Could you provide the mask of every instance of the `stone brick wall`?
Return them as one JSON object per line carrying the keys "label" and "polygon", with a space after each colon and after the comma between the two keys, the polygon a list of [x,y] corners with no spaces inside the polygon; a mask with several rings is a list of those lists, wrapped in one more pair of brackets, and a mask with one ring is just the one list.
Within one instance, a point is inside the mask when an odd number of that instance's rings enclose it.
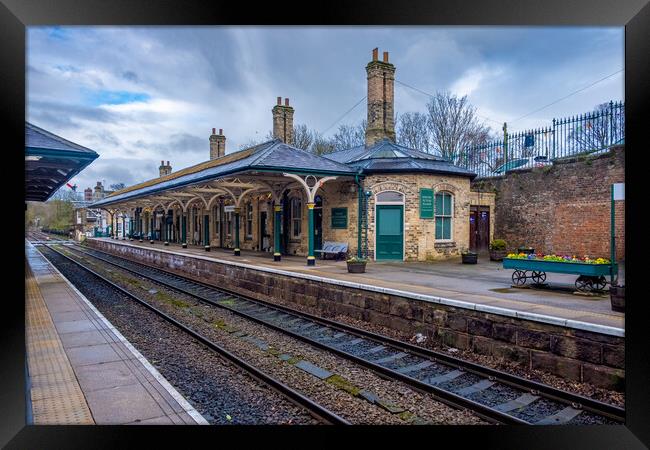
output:
{"label": "stone brick wall", "polygon": [[[375,199],[377,194],[386,191],[396,191],[404,194],[405,198],[404,216],[405,220],[404,229],[405,238],[404,255],[406,260],[420,260],[436,259],[459,254],[461,250],[469,248],[469,226],[470,182],[468,178],[462,177],[427,174],[380,174],[368,176],[365,180],[365,188],[373,193],[369,200],[368,211],[368,239],[370,248],[375,249]],[[450,192],[453,196],[452,241],[440,242],[435,240],[435,219],[420,219],[420,188],[432,188],[434,192],[445,191]]]}
{"label": "stone brick wall", "polygon": [[335,284],[275,273],[212,260],[201,259],[107,241],[88,239],[90,246],[154,266],[175,270],[189,277],[248,296],[272,302],[277,298],[306,307],[314,314],[329,317],[340,314],[410,334],[422,333],[449,346],[503,358],[529,368],[540,369],[571,380],[588,382],[598,386],[619,390],[623,390],[625,377],[624,362],[625,341],[623,337],[614,336],[488,313]]}
{"label": "stone brick wall", "polygon": [[[614,148],[606,154],[579,158],[545,167],[510,173],[499,178],[473,182],[473,188],[496,193],[495,224],[495,237],[507,240],[509,251],[521,245],[531,246],[539,252],[610,258],[610,184],[625,182],[625,155],[624,146]],[[616,259],[625,259],[625,201],[617,201],[616,206]]]}

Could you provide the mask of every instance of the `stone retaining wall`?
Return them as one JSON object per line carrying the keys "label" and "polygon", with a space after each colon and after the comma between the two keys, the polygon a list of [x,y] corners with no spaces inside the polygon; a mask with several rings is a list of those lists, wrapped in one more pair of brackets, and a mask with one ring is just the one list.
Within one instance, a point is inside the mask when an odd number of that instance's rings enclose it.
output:
{"label": "stone retaining wall", "polygon": [[624,387],[624,338],[615,336],[461,308],[362,289],[358,289],[331,283],[275,273],[266,270],[243,267],[230,263],[175,254],[169,252],[89,239],[89,246],[137,261],[167,269],[172,269],[197,280],[263,300],[272,301],[276,298],[308,307],[317,315],[331,317],[340,314],[411,334],[422,333],[447,345],[461,349],[470,349],[477,353],[501,357],[529,368],[544,370],[570,380],[588,382],[594,385],[623,391]]}

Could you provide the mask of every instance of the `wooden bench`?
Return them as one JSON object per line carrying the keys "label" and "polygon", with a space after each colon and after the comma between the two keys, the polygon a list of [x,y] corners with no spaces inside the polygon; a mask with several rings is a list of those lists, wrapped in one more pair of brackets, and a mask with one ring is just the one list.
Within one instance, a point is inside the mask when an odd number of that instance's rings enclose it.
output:
{"label": "wooden bench", "polygon": [[326,255],[333,255],[336,260],[347,257],[348,247],[348,243],[327,241],[323,243],[322,249],[318,250],[315,250],[316,253],[320,253],[322,259],[326,259]]}

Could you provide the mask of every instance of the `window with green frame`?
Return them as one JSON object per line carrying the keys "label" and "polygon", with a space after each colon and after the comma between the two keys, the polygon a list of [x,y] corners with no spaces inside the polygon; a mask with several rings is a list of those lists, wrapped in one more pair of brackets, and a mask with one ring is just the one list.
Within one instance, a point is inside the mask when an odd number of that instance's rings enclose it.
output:
{"label": "window with green frame", "polygon": [[435,240],[452,240],[452,195],[447,192],[437,192],[435,195]]}

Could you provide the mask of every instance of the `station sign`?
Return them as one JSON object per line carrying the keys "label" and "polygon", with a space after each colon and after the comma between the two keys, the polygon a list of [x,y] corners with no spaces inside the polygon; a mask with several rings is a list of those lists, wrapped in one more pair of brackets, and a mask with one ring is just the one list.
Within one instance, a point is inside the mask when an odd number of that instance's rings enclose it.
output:
{"label": "station sign", "polygon": [[223,209],[225,213],[230,212],[234,212],[235,208],[235,205],[225,205]]}
{"label": "station sign", "polygon": [[346,229],[348,225],[348,208],[331,208],[331,229]]}
{"label": "station sign", "polygon": [[421,188],[420,191],[420,219],[432,219],[434,216],[434,194],[433,189]]}
{"label": "station sign", "polygon": [[624,200],[625,198],[625,183],[615,183],[611,186],[613,186],[613,200],[615,201],[620,200]]}

